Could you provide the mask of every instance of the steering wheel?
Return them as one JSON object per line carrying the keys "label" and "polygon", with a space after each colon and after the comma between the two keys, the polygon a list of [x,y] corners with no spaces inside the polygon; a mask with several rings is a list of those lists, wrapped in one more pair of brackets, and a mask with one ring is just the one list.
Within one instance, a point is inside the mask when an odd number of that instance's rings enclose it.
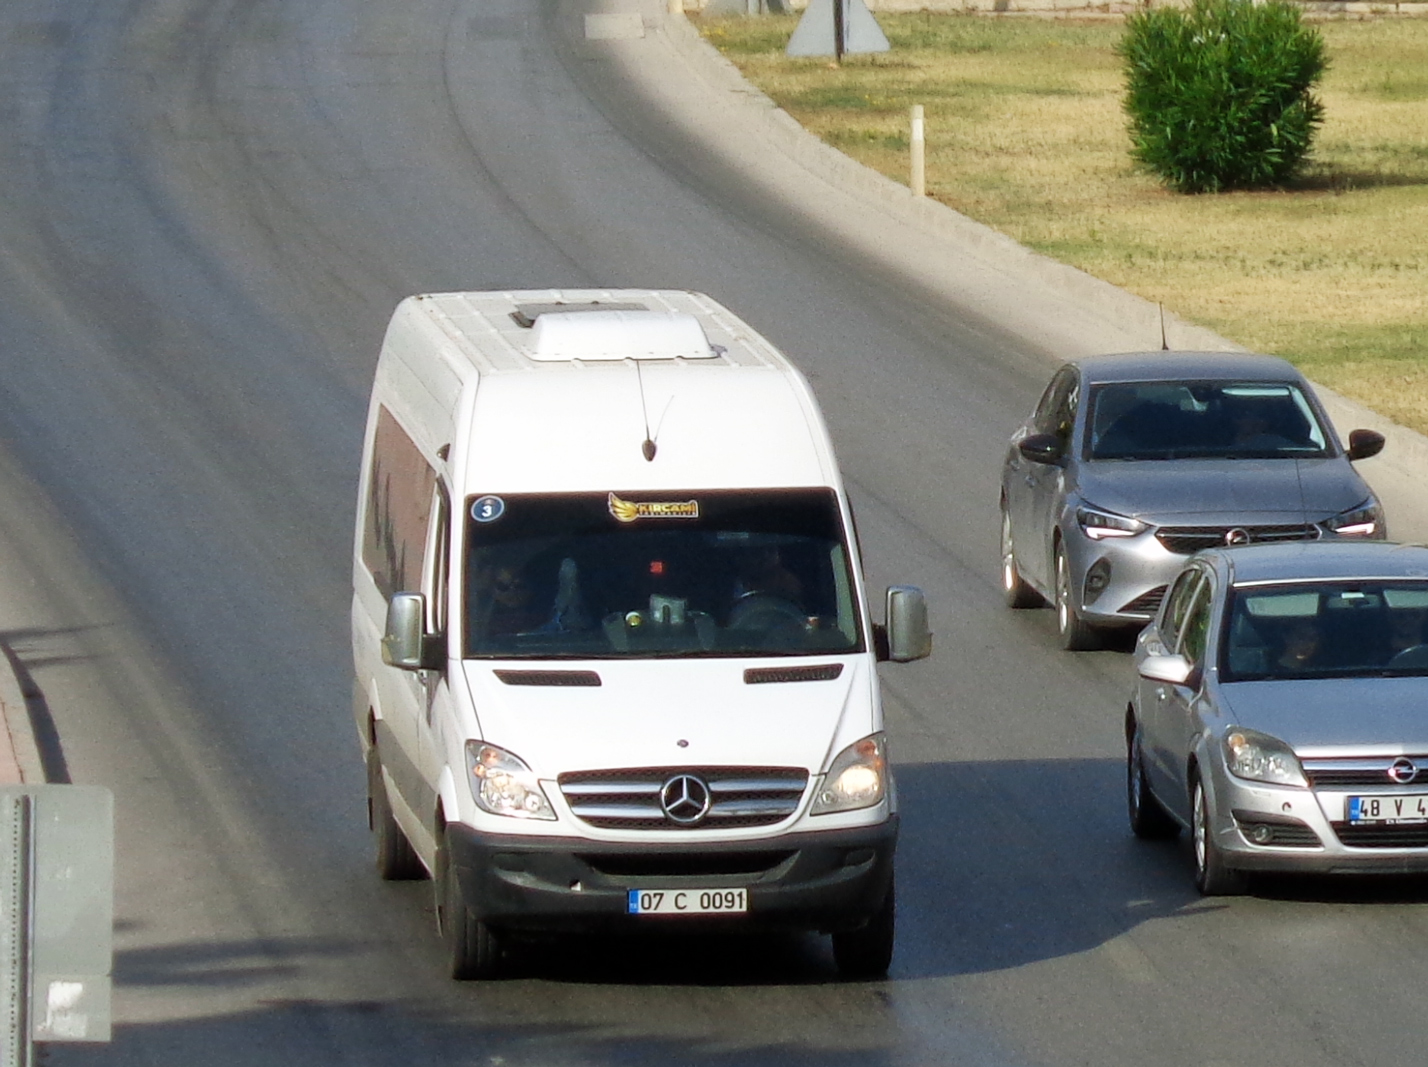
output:
{"label": "steering wheel", "polygon": [[1417,644],[1404,649],[1395,654],[1386,666],[1391,669],[1428,669],[1428,644]]}
{"label": "steering wheel", "polygon": [[795,622],[801,628],[806,625],[807,616],[798,605],[778,595],[757,590],[753,590],[740,595],[736,600],[729,614],[728,629],[737,630],[769,630]]}

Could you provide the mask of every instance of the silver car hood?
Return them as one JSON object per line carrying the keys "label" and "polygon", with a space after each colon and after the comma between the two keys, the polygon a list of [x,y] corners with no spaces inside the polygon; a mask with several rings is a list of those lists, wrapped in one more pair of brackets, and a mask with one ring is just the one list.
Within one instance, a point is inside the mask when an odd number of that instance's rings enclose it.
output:
{"label": "silver car hood", "polygon": [[1267,733],[1289,743],[1300,755],[1327,755],[1350,748],[1372,748],[1381,753],[1428,754],[1428,677],[1358,678],[1225,683],[1219,686],[1220,703],[1226,722]]}
{"label": "silver car hood", "polygon": [[1182,522],[1191,517],[1208,524],[1222,520],[1239,524],[1259,518],[1266,522],[1315,522],[1358,505],[1370,495],[1367,487],[1343,456],[1311,459],[1232,460],[1216,459],[1097,461],[1083,463],[1078,470],[1079,493],[1087,502],[1117,513],[1152,521]]}

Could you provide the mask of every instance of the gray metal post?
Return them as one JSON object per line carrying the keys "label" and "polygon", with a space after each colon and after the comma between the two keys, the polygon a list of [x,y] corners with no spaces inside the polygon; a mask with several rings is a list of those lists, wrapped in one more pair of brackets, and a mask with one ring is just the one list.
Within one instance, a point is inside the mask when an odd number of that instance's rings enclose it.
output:
{"label": "gray metal post", "polygon": [[33,1044],[30,1038],[30,978],[33,919],[30,891],[33,881],[34,848],[33,829],[34,797],[21,793],[10,793],[0,803],[0,913],[0,995],[0,1014],[3,1018],[3,1047],[0,1051],[0,1067],[31,1067],[33,1060]]}

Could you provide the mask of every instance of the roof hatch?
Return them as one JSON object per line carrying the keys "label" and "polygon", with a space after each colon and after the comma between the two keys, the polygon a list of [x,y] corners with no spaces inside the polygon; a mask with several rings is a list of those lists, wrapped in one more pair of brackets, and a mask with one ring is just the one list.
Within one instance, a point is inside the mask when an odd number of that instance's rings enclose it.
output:
{"label": "roof hatch", "polygon": [[702,359],[712,358],[719,354],[711,345],[699,321],[690,314],[639,310],[546,311],[535,317],[531,358],[538,361],[592,361]]}

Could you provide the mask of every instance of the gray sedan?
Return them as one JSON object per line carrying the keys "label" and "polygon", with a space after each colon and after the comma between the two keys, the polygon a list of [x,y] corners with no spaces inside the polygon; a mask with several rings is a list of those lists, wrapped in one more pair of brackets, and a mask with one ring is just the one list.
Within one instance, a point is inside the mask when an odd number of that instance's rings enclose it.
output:
{"label": "gray sedan", "polygon": [[1088,358],[1065,364],[1056,373],[1031,417],[1012,435],[1001,477],[1001,578],[1006,599],[1012,607],[1031,607],[1050,600],[1056,609],[1059,639],[1066,649],[1096,648],[1105,629],[1141,627],[1155,613],[1169,581],[1192,552],[1212,545],[1344,538],[1381,539],[1386,535],[1382,506],[1349,462],[1378,454],[1385,439],[1371,430],[1354,430],[1345,450],[1307,381],[1288,362],[1270,356],[1222,353],[1153,352]]}
{"label": "gray sedan", "polygon": [[1240,892],[1247,871],[1428,872],[1428,547],[1372,543],[1322,542],[1208,550],[1194,556],[1175,579],[1154,621],[1139,636],[1135,653],[1137,679],[1126,710],[1128,812],[1133,832],[1143,838],[1169,837],[1188,827],[1192,833],[1196,885],[1205,894]]}

